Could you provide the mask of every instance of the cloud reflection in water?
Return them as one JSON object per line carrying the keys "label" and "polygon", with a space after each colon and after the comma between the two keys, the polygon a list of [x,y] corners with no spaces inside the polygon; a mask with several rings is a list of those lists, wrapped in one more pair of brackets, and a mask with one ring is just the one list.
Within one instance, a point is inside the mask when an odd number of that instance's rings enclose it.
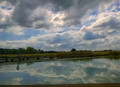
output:
{"label": "cloud reflection in water", "polygon": [[3,78],[1,79],[0,80],[0,84],[18,84],[16,85],[23,84],[75,84],[80,83],[78,84],[87,83],[119,83],[120,75],[120,60],[114,61],[115,60],[99,59],[94,59],[91,61],[86,62],[78,60],[77,61],[69,60],[65,61],[67,60],[48,61],[40,62],[35,62],[30,64],[26,63],[20,64],[19,67],[20,68],[19,71],[17,70],[16,69],[17,64],[1,64],[0,69],[0,78]]}

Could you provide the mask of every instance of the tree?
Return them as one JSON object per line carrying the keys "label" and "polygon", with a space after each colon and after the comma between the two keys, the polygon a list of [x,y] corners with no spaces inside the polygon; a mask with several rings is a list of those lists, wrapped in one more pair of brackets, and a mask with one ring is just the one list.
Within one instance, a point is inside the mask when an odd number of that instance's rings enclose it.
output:
{"label": "tree", "polygon": [[18,51],[22,54],[24,54],[26,50],[23,48],[19,48]]}
{"label": "tree", "polygon": [[72,52],[77,50],[74,48],[70,50],[72,51]]}
{"label": "tree", "polygon": [[32,47],[27,47],[26,51],[28,52],[26,53],[37,53],[38,51]]}
{"label": "tree", "polygon": [[45,53],[45,51],[40,49],[38,49],[38,53]]}

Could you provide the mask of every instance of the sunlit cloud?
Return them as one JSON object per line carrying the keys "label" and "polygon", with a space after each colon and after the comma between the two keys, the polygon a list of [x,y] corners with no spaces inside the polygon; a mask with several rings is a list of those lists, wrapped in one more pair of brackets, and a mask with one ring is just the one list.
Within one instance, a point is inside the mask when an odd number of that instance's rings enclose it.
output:
{"label": "sunlit cloud", "polygon": [[[46,50],[69,50],[72,48],[82,49],[89,50],[94,50],[115,49],[120,49],[119,46],[119,40],[118,42],[120,31],[120,14],[120,1],[118,0],[99,0],[101,1],[95,0],[91,1],[87,0],[82,1],[80,0],[70,0],[69,2],[66,0],[57,1],[57,2],[53,0],[49,1],[49,0],[45,1],[41,0],[32,1],[34,0],[28,0],[24,1],[24,0],[17,1],[11,0],[13,1],[6,1],[2,0],[1,2],[0,0],[0,26],[1,42],[0,47],[9,48],[15,48],[31,46],[37,49],[40,48]],[[30,34],[32,33],[30,32],[36,32],[34,33]],[[15,38],[10,38],[12,37],[17,37]]]}

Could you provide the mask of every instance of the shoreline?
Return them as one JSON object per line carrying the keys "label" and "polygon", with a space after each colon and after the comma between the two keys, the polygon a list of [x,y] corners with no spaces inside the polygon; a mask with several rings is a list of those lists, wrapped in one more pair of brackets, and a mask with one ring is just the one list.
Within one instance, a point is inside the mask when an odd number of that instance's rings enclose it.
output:
{"label": "shoreline", "polygon": [[94,59],[104,59],[102,58],[107,59],[111,59],[112,61],[112,59],[116,60],[120,59],[120,56],[115,55],[113,56],[99,56],[85,57],[86,56],[82,57],[71,57],[61,58],[51,57],[53,58],[47,57],[28,57],[30,56],[26,57],[18,57],[20,58],[16,57],[12,57],[4,58],[5,57],[1,58],[0,59],[0,63],[12,63],[25,62],[40,62],[47,61],[51,61],[55,60],[53,61],[58,60],[70,60],[77,61],[75,60],[86,61],[92,61]]}
{"label": "shoreline", "polygon": [[0,87],[120,87],[120,83],[100,83],[102,84],[99,83],[97,84],[65,84],[51,85],[0,85]]}

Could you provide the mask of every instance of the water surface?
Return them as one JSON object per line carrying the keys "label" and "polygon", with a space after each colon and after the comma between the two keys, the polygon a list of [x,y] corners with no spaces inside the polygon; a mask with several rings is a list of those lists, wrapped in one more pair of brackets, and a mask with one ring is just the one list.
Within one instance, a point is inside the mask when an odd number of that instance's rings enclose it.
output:
{"label": "water surface", "polygon": [[13,63],[15,64],[9,63],[1,63],[0,66],[0,85],[21,85],[19,84],[26,85],[43,84],[76,84],[93,83],[120,83],[120,60],[112,60],[101,58],[103,59],[92,59],[94,60],[89,59],[85,60],[77,59],[61,59],[48,61],[36,62],[18,63]]}

